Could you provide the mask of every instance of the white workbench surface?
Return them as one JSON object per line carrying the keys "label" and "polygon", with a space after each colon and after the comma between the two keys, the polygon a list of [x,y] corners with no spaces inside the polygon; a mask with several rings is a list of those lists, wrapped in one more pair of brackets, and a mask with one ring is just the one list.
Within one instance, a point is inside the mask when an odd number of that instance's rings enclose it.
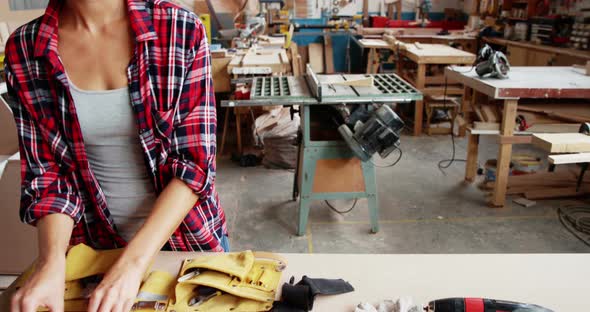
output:
{"label": "white workbench surface", "polygon": [[[403,296],[411,296],[416,303],[424,303],[433,299],[448,297],[485,297],[534,303],[559,312],[573,312],[588,311],[587,297],[590,290],[588,279],[590,275],[590,254],[489,254],[467,255],[391,255],[305,254],[283,254],[289,262],[282,280],[287,281],[293,274],[298,282],[303,275],[318,278],[342,278],[352,284],[356,291],[347,294],[318,297],[315,303],[313,311],[353,311],[358,302],[368,302],[375,303],[384,299],[396,299]],[[198,253],[177,253],[163,252],[158,257],[152,269],[165,270],[177,275],[182,259],[190,257],[199,257]]]}
{"label": "white workbench surface", "polygon": [[463,84],[489,96],[495,99],[545,98],[571,98],[590,99],[590,77],[583,74],[582,70],[576,69],[572,67],[559,67],[555,66],[537,67],[531,66],[511,67],[507,79],[487,78],[479,78],[474,68],[466,66],[451,66],[446,68],[445,73],[448,78]]}

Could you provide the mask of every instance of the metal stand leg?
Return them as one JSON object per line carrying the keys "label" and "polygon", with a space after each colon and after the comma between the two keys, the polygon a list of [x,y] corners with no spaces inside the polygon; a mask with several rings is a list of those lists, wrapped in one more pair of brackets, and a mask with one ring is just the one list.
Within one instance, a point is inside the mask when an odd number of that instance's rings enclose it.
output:
{"label": "metal stand leg", "polygon": [[362,168],[365,185],[365,190],[367,197],[371,226],[371,232],[376,234],[379,230],[379,226],[378,221],[379,217],[378,206],[379,208],[376,184],[375,170],[374,165],[370,162],[362,162]]}
{"label": "metal stand leg", "polygon": [[303,147],[303,156],[301,184],[300,194],[299,211],[299,218],[297,235],[302,237],[305,233],[310,209],[312,190],[313,185],[316,166],[316,159],[311,155],[311,151],[307,148]]}

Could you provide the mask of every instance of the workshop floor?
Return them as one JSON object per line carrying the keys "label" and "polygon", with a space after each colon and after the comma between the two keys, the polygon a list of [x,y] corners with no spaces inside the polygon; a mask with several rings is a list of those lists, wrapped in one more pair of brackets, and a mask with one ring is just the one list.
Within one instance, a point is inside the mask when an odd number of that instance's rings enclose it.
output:
{"label": "workshop floor", "polygon": [[[419,137],[406,136],[402,137],[403,159],[393,168],[377,168],[377,180],[380,205],[380,231],[376,234],[369,234],[369,220],[366,202],[360,199],[353,211],[345,216],[332,212],[324,202],[316,202],[312,205],[306,237],[295,236],[298,208],[298,203],[291,201],[293,172],[285,170],[270,170],[263,167],[243,168],[225,158],[219,158],[217,186],[228,221],[232,250],[253,249],[280,252],[307,253],[575,253],[590,252],[589,248],[568,232],[557,219],[556,206],[572,201],[554,200],[538,201],[535,206],[527,208],[512,203],[509,196],[506,207],[499,209],[488,208],[483,193],[474,185],[463,185],[464,162],[455,163],[443,173],[436,166],[440,160],[450,158],[452,146],[450,136]],[[496,157],[497,147],[490,138],[482,138],[480,148],[480,162]],[[456,139],[457,158],[465,158],[466,139]],[[351,201],[334,201],[333,205],[342,211],[351,206]],[[386,160],[377,160],[377,164],[385,165],[398,157],[395,153]],[[517,145],[515,151],[523,151]]]}

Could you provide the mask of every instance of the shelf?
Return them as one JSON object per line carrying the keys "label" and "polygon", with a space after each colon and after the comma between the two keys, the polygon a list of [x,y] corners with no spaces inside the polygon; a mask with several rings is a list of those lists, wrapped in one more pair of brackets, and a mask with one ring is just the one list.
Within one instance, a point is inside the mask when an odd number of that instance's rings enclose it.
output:
{"label": "shelf", "polygon": [[520,18],[512,17],[508,17],[509,20],[522,21],[528,21],[528,19],[526,18]]}

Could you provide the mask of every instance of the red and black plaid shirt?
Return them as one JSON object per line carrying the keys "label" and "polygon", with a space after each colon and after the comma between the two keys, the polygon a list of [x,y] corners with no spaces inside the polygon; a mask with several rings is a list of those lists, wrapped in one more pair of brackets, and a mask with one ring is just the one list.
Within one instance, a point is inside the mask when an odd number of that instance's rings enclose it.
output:
{"label": "red and black plaid shirt", "polygon": [[[216,114],[211,72],[210,56],[205,30],[196,15],[167,2],[158,0],[127,0],[128,12],[135,38],[134,56],[127,70],[130,99],[135,115],[147,169],[158,194],[174,176],[185,182],[200,198],[169,240],[164,249],[179,250],[203,250],[222,251],[219,240],[226,234],[225,217],[214,186],[216,166]],[[16,120],[20,143],[22,182],[21,217],[24,222],[34,224],[48,214],[59,213],[71,216],[75,222],[70,244],[85,243],[96,248],[112,248],[127,244],[117,233],[102,190],[89,165],[80,127],[63,65],[58,56],[58,16],[62,0],[51,0],[44,15],[21,27],[13,33],[6,45],[6,70],[9,93],[15,100],[11,105]]]}

